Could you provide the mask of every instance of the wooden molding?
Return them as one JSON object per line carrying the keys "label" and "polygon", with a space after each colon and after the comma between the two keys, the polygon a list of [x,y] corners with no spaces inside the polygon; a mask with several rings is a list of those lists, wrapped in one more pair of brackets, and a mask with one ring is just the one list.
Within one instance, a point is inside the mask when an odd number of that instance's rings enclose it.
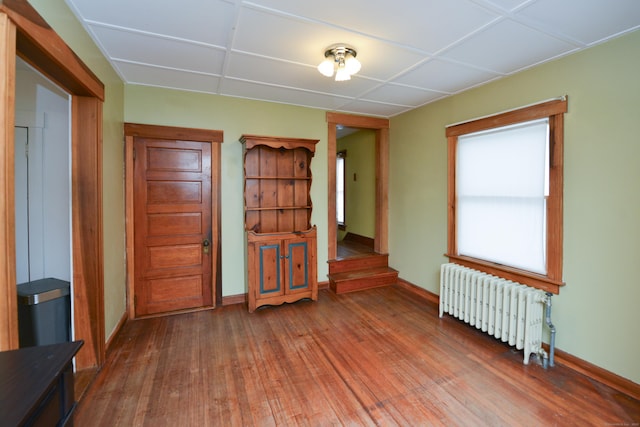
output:
{"label": "wooden molding", "polygon": [[212,279],[214,282],[214,298],[213,303],[215,308],[222,303],[222,240],[221,236],[222,224],[222,194],[222,187],[221,166],[222,154],[221,150],[222,136],[221,134],[219,143],[212,144],[211,151],[211,164],[212,172],[211,177],[212,199],[211,220],[212,228],[217,230],[216,244],[212,245],[211,252],[211,258],[213,262],[213,267],[215,271],[212,275]]}
{"label": "wooden molding", "polygon": [[[615,389],[640,401],[640,385],[605,369],[556,348],[554,351],[554,361],[582,374],[592,379]],[[543,346],[548,353],[550,347],[543,343]]]}
{"label": "wooden molding", "polygon": [[112,345],[114,341],[128,320],[127,312],[124,312],[111,334],[107,340],[105,345],[107,358],[109,354],[112,349]]}
{"label": "wooden molding", "polygon": [[337,207],[336,192],[337,179],[336,176],[336,159],[337,155],[336,150],[337,143],[336,134],[336,123],[328,122],[328,147],[327,151],[328,173],[328,201],[327,205],[328,221],[328,260],[334,260],[337,256],[337,224],[336,211]]}
{"label": "wooden molding", "polygon": [[222,306],[226,306],[238,304],[244,304],[246,305],[248,301],[248,298],[246,293],[242,294],[234,295],[230,296],[226,296],[222,297]]}
{"label": "wooden molding", "polygon": [[463,256],[459,256],[451,254],[444,254],[449,258],[450,262],[454,262],[463,266],[507,279],[555,294],[559,294],[559,288],[565,284],[562,282],[554,282],[545,276],[510,267],[505,266],[486,261]]}
{"label": "wooden molding", "polygon": [[0,116],[0,120],[3,125],[3,130],[0,134],[0,186],[1,190],[0,203],[0,350],[10,350],[19,348],[17,296],[15,266],[15,202],[14,169],[15,165],[14,148],[15,97],[15,46],[16,28],[6,14],[0,13],[0,71]]}
{"label": "wooden molding", "polygon": [[375,184],[376,190],[375,213],[375,241],[374,248],[377,253],[388,253],[388,188],[389,166],[389,126],[380,128],[376,132],[376,180]]}
{"label": "wooden molding", "polygon": [[76,366],[78,370],[102,366],[105,356],[104,307],[104,288],[102,198],[102,103],[98,98],[90,97],[72,96],[72,116],[74,120],[72,128],[72,174],[74,179],[71,190],[72,196],[73,260],[74,318],[75,338],[84,340],[85,344],[76,355]]}
{"label": "wooden molding", "polygon": [[375,243],[375,239],[368,237],[349,232],[347,232],[347,233],[343,239],[343,241],[349,241],[363,245],[368,247],[373,248]]}
{"label": "wooden molding", "polygon": [[398,277],[396,286],[400,287],[412,293],[418,297],[436,305],[440,304],[439,303],[439,296],[433,293],[410,282]]}
{"label": "wooden molding", "polygon": [[389,121],[388,119],[365,116],[361,116],[334,112],[326,112],[326,119],[328,123],[341,124],[348,127],[371,129],[389,129]]}
{"label": "wooden molding", "polygon": [[318,282],[318,289],[320,290],[329,289],[330,287],[330,282],[328,281],[321,281],[323,282]]}
{"label": "wooden molding", "polygon": [[567,98],[562,99],[557,99],[544,102],[489,116],[471,120],[466,122],[453,125],[446,128],[446,137],[452,137],[500,126],[505,126],[521,122],[539,119],[556,115],[560,115],[567,112]]}
{"label": "wooden molding", "polygon": [[15,42],[18,55],[49,78],[74,95],[95,97],[104,102],[104,85],[50,26],[46,22],[29,3],[23,0],[1,0],[0,5],[0,12],[7,14],[17,27],[17,35]]}
{"label": "wooden molding", "polygon": [[206,142],[223,142],[223,131],[217,130],[178,127],[154,125],[131,123],[124,123],[124,132],[126,136],[162,139],[177,140],[199,141]]}
{"label": "wooden molding", "polygon": [[134,212],[133,208],[135,199],[133,182],[134,182],[134,137],[125,133],[125,196],[125,247],[126,255],[125,259],[126,267],[126,296],[128,319],[135,319],[135,307],[133,298],[134,292],[135,263],[134,262],[135,255],[134,228]]}

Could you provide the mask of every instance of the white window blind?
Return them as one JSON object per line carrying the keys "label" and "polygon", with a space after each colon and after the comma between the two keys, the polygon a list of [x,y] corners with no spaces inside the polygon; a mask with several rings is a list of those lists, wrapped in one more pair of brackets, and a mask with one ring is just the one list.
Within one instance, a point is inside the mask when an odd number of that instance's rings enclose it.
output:
{"label": "white window blind", "polygon": [[456,177],[457,215],[457,245],[459,254],[481,259],[546,275],[546,197],[548,193],[548,119],[542,119],[465,135],[458,137]]}

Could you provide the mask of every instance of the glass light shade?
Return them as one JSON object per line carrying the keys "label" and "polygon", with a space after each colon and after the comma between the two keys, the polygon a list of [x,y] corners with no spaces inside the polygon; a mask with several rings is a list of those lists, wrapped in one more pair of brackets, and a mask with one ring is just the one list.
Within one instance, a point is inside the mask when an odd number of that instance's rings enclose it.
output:
{"label": "glass light shade", "polygon": [[336,72],[335,81],[346,81],[351,79],[351,76],[347,70],[343,67],[339,67],[337,71]]}
{"label": "glass light shade", "polygon": [[320,73],[327,77],[331,77],[333,75],[334,71],[334,61],[333,61],[329,59],[325,59],[324,61],[319,64],[317,68]]}
{"label": "glass light shade", "polygon": [[345,62],[345,70],[351,75],[355,74],[360,71],[361,67],[361,63],[354,57],[350,56]]}

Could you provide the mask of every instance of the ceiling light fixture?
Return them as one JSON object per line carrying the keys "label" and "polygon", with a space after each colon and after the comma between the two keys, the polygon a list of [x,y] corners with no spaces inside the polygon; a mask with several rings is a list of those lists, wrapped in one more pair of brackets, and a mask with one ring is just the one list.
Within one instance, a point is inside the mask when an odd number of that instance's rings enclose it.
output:
{"label": "ceiling light fixture", "polygon": [[325,60],[318,65],[318,71],[325,76],[332,77],[335,70],[335,81],[343,81],[350,80],[352,75],[357,73],[361,68],[360,62],[356,59],[357,53],[354,49],[344,45],[334,45],[326,50],[324,54]]}

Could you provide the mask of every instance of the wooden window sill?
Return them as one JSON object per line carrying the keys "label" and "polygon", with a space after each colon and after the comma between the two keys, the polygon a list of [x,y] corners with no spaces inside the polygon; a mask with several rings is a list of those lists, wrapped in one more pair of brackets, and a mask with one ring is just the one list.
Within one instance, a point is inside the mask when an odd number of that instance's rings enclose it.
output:
{"label": "wooden window sill", "polygon": [[555,294],[559,294],[560,289],[565,283],[561,281],[554,280],[544,275],[530,272],[507,266],[502,265],[474,258],[458,255],[444,254],[449,258],[450,262],[454,262],[461,265],[490,274],[510,280]]}

